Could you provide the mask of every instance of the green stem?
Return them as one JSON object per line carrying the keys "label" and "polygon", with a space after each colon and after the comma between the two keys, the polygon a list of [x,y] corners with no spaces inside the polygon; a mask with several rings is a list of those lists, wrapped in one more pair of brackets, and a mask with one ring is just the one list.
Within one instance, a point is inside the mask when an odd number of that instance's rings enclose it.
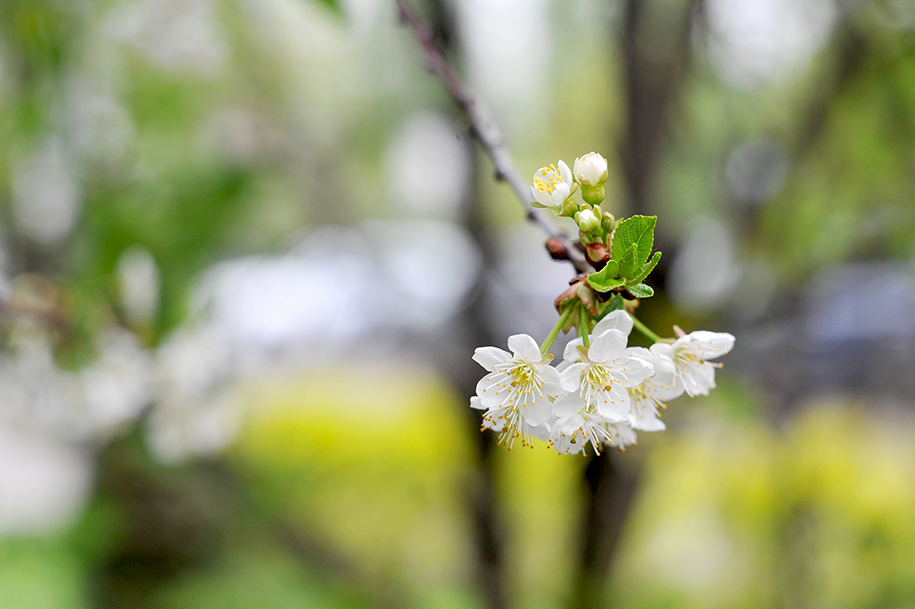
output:
{"label": "green stem", "polygon": [[661,342],[664,340],[662,338],[652,331],[643,323],[630,312],[630,317],[632,318],[635,328],[648,338],[655,342]]}
{"label": "green stem", "polygon": [[541,353],[547,353],[552,346],[560,331],[571,315],[576,306],[569,304],[561,314],[559,319],[546,338],[540,348]]}
{"label": "green stem", "polygon": [[590,330],[588,320],[589,319],[585,307],[581,305],[580,312],[580,317],[578,327],[578,335],[582,338],[583,346],[586,348],[590,348],[589,335]]}

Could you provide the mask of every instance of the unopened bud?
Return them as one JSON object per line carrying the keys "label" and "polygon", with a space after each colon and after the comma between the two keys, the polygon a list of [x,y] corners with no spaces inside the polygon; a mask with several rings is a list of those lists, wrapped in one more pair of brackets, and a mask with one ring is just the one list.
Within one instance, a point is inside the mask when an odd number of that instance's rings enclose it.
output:
{"label": "unopened bud", "polygon": [[581,231],[590,236],[592,236],[600,233],[601,229],[601,220],[594,212],[589,209],[584,209],[576,215],[575,219]]}
{"label": "unopened bud", "polygon": [[616,227],[616,222],[614,216],[608,212],[603,212],[601,222],[602,230],[606,235],[610,235]]}
{"label": "unopened bud", "polygon": [[562,305],[576,296],[580,285],[586,281],[586,275],[582,275],[574,278],[569,282],[569,287],[555,299],[554,305],[558,312],[562,313]]}
{"label": "unopened bud", "polygon": [[574,160],[574,165],[573,174],[575,179],[583,188],[601,185],[608,179],[608,165],[606,159],[601,155],[595,152],[591,152]]}
{"label": "unopened bud", "polygon": [[573,217],[577,213],[579,209],[579,205],[575,199],[571,196],[564,201],[558,214],[565,217]]}
{"label": "unopened bud", "polygon": [[586,253],[587,257],[592,264],[596,265],[600,263],[604,263],[610,259],[610,254],[601,242],[594,243],[588,243],[586,246]]}
{"label": "unopened bud", "polygon": [[584,201],[593,205],[599,204],[605,197],[605,188],[603,184],[593,186],[582,186],[582,197]]}
{"label": "unopened bud", "polygon": [[578,285],[577,294],[578,297],[587,310],[595,317],[598,315],[597,306],[597,300],[595,292],[586,282],[583,282]]}
{"label": "unopened bud", "polygon": [[549,238],[545,244],[547,249],[551,257],[555,260],[569,260],[569,253],[567,248],[558,238]]}

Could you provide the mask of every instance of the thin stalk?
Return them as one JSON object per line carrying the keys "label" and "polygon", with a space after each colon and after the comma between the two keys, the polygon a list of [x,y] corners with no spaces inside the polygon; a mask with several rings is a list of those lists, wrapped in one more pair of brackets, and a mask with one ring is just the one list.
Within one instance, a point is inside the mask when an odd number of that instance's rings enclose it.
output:
{"label": "thin stalk", "polygon": [[655,342],[665,342],[664,339],[652,331],[643,323],[631,313],[630,314],[635,328],[648,338]]}
{"label": "thin stalk", "polygon": [[580,317],[578,327],[578,334],[582,339],[583,345],[586,349],[590,347],[589,336],[590,329],[588,320],[589,319],[585,306],[580,306]]}
{"label": "thin stalk", "polygon": [[540,348],[541,353],[546,353],[549,351],[562,328],[570,317],[575,307],[574,305],[568,305],[544,341]]}

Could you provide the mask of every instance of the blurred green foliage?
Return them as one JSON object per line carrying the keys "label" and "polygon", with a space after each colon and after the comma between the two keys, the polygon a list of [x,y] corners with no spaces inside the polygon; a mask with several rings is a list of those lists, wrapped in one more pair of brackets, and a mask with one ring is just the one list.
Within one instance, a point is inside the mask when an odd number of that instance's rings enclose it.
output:
{"label": "blurred green foliage", "polygon": [[[283,251],[315,226],[399,214],[386,193],[386,149],[412,111],[443,108],[447,97],[423,69],[422,59],[389,10],[379,26],[356,37],[335,0],[300,2],[264,14],[232,1],[215,3],[215,21],[228,50],[222,68],[210,73],[161,65],[140,50],[103,32],[106,17],[129,3],[8,0],[0,3],[0,221],[17,270],[43,273],[63,285],[75,326],[72,367],[88,359],[93,335],[119,313],[115,266],[123,250],[138,243],[153,253],[162,275],[161,307],[152,328],[138,328],[150,346],[189,317],[189,298],[203,270],[230,255]],[[248,388],[251,417],[217,476],[206,462],[173,469],[156,465],[130,437],[113,451],[153,497],[178,497],[163,510],[204,520],[201,546],[133,606],[175,608],[415,606],[457,608],[482,606],[472,583],[474,554],[466,503],[477,476],[464,402],[432,372],[343,366],[264,380]],[[777,427],[762,419],[759,392],[732,384],[703,404],[673,403],[671,432],[645,440],[624,457],[645,462],[644,487],[618,557],[609,604],[630,608],[820,606],[855,609],[910,606],[915,598],[915,460],[910,441],[915,425],[910,415],[837,400],[818,404]],[[652,186],[660,246],[675,242],[702,213],[722,217],[735,228],[744,255],[775,267],[781,285],[791,290],[828,264],[858,258],[912,258],[915,219],[915,40],[910,32],[885,27],[867,6],[844,22],[814,62],[788,80],[756,91],[729,88],[699,53],[682,88]],[[538,447],[498,455],[498,490],[512,594],[518,607],[559,607],[567,600],[582,508],[580,481],[585,464]],[[81,517],[62,532],[0,539],[0,607],[64,609],[104,606],[105,572],[124,567],[136,542],[134,496],[113,491],[103,460],[97,492]],[[526,133],[510,134],[522,172],[591,150],[611,151],[623,130],[626,97],[612,29],[581,33],[569,11],[557,10],[551,89],[530,103],[554,104],[549,118]],[[49,138],[65,140],[81,191],[81,221],[66,242],[43,249],[12,230],[13,172]],[[729,151],[747,138],[769,138],[783,148],[789,165],[784,184],[757,208],[740,207],[721,176]],[[77,150],[69,110],[77,82],[88,82],[120,107],[129,125],[120,157]],[[522,213],[506,187],[488,179],[488,168],[479,180],[487,221],[496,227],[522,221]],[[251,125],[231,123],[226,133],[211,135],[226,110],[256,117],[251,147],[233,147],[231,137]],[[622,217],[626,205],[621,168],[611,161],[607,209]],[[675,318],[664,296],[653,300],[658,320]],[[592,95],[580,96],[577,86],[586,78]]]}

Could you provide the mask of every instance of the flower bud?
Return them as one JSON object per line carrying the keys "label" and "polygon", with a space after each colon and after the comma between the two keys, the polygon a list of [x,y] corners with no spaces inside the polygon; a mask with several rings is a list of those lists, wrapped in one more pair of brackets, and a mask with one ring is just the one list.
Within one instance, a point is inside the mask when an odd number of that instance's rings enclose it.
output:
{"label": "flower bud", "polygon": [[610,254],[601,242],[597,242],[595,243],[588,243],[586,246],[586,254],[589,261],[595,266],[601,263],[603,263],[610,259]]}
{"label": "flower bud", "polygon": [[587,202],[593,205],[600,203],[605,197],[605,188],[603,184],[595,186],[582,186],[582,198]]}
{"label": "flower bud", "polygon": [[579,206],[575,199],[570,196],[563,203],[559,212],[558,212],[560,216],[569,217],[574,217],[578,210],[579,210]]}
{"label": "flower bud", "polygon": [[598,315],[597,305],[598,305],[595,291],[585,282],[583,282],[577,285],[576,295],[581,301],[585,308],[595,317]]}
{"label": "flower bud", "polygon": [[574,163],[573,175],[576,182],[582,186],[582,198],[587,202],[593,205],[600,203],[605,198],[605,191],[604,184],[608,177],[608,167],[606,159],[601,155],[595,152],[591,152],[581,157],[577,158]]}
{"label": "flower bud", "polygon": [[546,247],[551,257],[555,260],[569,260],[569,252],[565,245],[558,239],[554,238],[551,238],[546,241]]}
{"label": "flower bud", "polygon": [[602,231],[608,236],[612,233],[616,226],[615,217],[611,213],[607,212],[603,212],[601,220]]}
{"label": "flower bud", "polygon": [[608,165],[606,159],[596,152],[591,152],[579,158],[574,161],[574,165],[573,174],[576,181],[583,187],[596,186],[601,185],[608,179]]}
{"label": "flower bud", "polygon": [[575,219],[581,231],[590,236],[592,236],[600,233],[601,229],[601,221],[595,213],[589,209],[583,209],[576,215]]}

